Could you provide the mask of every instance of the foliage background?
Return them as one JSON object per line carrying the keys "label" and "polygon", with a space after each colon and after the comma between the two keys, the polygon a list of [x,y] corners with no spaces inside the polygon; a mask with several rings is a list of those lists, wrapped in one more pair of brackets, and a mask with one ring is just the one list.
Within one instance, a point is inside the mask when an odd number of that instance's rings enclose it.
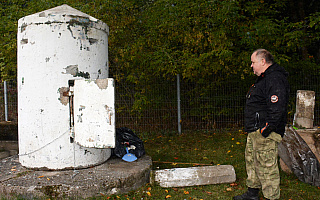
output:
{"label": "foliage background", "polygon": [[[17,66],[16,49],[17,21],[22,17],[61,5],[66,4],[105,22],[110,27],[109,44],[109,75],[117,80],[117,95],[120,102],[117,106],[118,116],[128,116],[125,120],[133,125],[138,121],[149,118],[151,109],[165,110],[164,119],[171,121],[172,112],[176,112],[176,105],[169,102],[169,98],[176,99],[176,90],[160,90],[159,88],[175,87],[176,74],[181,74],[183,106],[186,110],[181,115],[190,116],[182,122],[189,125],[192,117],[200,121],[207,121],[201,127],[214,128],[219,121],[224,126],[229,123],[241,124],[242,107],[244,102],[243,96],[255,78],[250,67],[250,55],[256,48],[266,48],[274,54],[277,62],[289,71],[292,96],[289,109],[289,119],[293,118],[296,90],[301,89],[315,90],[316,94],[320,93],[319,84],[320,40],[319,24],[320,18],[320,2],[315,0],[133,0],[57,0],[53,1],[45,0],[0,0],[0,36],[0,77],[2,81],[16,78],[16,70]],[[319,110],[319,98],[316,98],[316,110]],[[199,128],[195,122],[193,128]],[[150,124],[155,122],[145,122]]]}

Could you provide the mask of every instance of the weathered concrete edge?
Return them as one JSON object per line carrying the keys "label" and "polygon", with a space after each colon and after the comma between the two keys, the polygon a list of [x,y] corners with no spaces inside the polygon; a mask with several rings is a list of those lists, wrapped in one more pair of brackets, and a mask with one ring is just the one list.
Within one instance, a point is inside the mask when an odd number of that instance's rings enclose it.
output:
{"label": "weathered concrete edge", "polygon": [[[143,186],[148,183],[150,179],[149,177],[150,171],[148,172],[144,172],[136,176],[131,176],[126,179],[122,180],[119,179],[109,183],[102,182],[98,182],[88,187],[84,186],[74,186],[67,184],[60,184],[40,186],[32,186],[28,187],[18,186],[11,186],[5,185],[0,183],[0,198],[4,198],[11,199],[17,197],[26,199],[43,198],[49,197],[64,198],[66,197],[71,198],[91,198],[100,196],[104,196],[116,194],[123,194],[137,189]],[[59,196],[54,196],[50,195],[55,193]],[[134,184],[131,183],[134,182]]]}
{"label": "weathered concrete edge", "polygon": [[125,176],[121,176],[110,179],[110,176],[103,177],[103,173],[101,174],[102,176],[96,177],[94,182],[91,182],[79,185],[70,183],[64,183],[60,182],[48,185],[39,185],[35,184],[26,186],[15,186],[8,183],[9,179],[21,179],[24,175],[42,172],[43,171],[34,171],[32,170],[27,173],[22,172],[23,175],[12,176],[0,181],[0,198],[11,199],[18,197],[26,199],[43,198],[49,197],[62,198],[73,198],[78,199],[110,195],[115,194],[121,194],[138,189],[148,183],[150,179],[150,172],[152,169],[152,161],[150,156],[146,155],[140,159],[143,164],[145,168],[135,171],[138,173],[134,173],[128,171],[124,172]]}
{"label": "weathered concrete edge", "polygon": [[35,187],[31,187],[27,188],[19,186],[13,186],[9,187],[5,185],[1,184],[0,185],[0,198],[12,199],[15,197],[20,197],[26,199],[40,198],[44,198],[45,196],[46,195],[39,191],[37,191]]}

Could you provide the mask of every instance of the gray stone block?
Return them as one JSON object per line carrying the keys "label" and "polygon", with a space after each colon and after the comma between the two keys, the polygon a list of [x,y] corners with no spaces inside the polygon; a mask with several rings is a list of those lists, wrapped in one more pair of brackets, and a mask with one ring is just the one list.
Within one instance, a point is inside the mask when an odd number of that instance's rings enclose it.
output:
{"label": "gray stone block", "polygon": [[218,165],[216,166],[190,167],[191,168],[175,168],[171,169],[157,170],[153,171],[153,176],[152,174],[150,183],[158,183],[162,187],[181,187],[199,185],[219,184],[224,183],[233,183],[236,179],[236,175],[233,166],[229,165]]}

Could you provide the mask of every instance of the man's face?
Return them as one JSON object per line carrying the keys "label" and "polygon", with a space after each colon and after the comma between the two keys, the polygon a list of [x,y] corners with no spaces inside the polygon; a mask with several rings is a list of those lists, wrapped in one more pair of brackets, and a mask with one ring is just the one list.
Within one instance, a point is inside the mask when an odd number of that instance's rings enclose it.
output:
{"label": "man's face", "polygon": [[256,56],[256,53],[253,53],[251,57],[251,62],[252,62],[251,66],[253,69],[253,71],[255,75],[259,76],[264,72],[266,68],[265,67],[265,60],[261,58],[258,56]]}

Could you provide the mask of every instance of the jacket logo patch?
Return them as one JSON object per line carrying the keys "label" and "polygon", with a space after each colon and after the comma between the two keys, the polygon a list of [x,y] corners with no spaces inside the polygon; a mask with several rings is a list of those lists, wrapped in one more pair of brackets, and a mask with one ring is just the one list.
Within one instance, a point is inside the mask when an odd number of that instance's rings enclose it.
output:
{"label": "jacket logo patch", "polygon": [[278,102],[278,96],[276,95],[272,95],[271,98],[271,102],[274,103]]}

